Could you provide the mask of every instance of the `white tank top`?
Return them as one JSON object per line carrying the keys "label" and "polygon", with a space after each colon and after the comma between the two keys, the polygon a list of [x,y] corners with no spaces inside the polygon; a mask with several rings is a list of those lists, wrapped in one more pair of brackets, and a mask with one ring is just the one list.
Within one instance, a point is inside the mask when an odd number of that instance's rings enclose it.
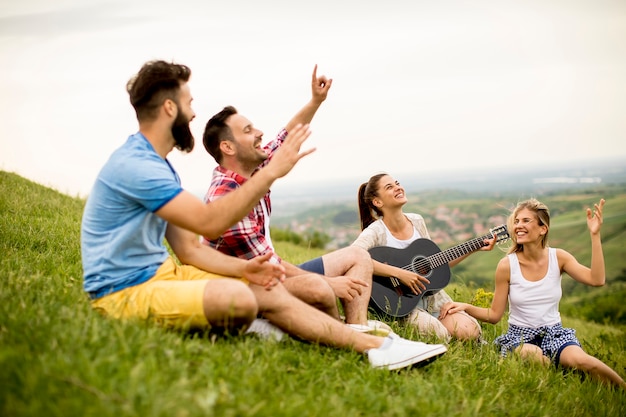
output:
{"label": "white tank top", "polygon": [[556,254],[556,249],[548,248],[549,260],[547,273],[541,280],[534,282],[526,280],[522,274],[517,255],[513,253],[508,255],[510,266],[509,312],[510,310],[509,323],[524,327],[535,328],[552,325],[562,322],[558,308],[562,294],[561,281],[561,275]]}
{"label": "white tank top", "polygon": [[413,235],[409,239],[403,240],[395,238],[384,223],[385,222],[381,222],[385,230],[386,238],[386,246],[398,249],[404,249],[410,245],[414,241],[421,238],[420,234],[417,229],[413,226]]}

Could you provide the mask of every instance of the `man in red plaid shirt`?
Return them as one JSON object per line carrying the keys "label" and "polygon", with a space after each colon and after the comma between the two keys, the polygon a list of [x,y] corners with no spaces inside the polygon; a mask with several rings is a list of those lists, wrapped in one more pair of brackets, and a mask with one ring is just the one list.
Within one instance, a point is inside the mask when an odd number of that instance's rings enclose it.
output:
{"label": "man in red plaid shirt", "polygon": [[[281,264],[285,267],[287,279],[284,283],[290,292],[307,302],[338,318],[339,314],[335,303],[320,303],[316,289],[321,275],[343,304],[346,322],[363,331],[368,331],[367,309],[371,293],[371,286],[373,269],[369,253],[353,246],[340,249],[297,266],[282,260],[275,252],[269,232],[269,223],[271,211],[270,190],[255,208],[241,221],[216,239],[203,239],[203,243],[213,247],[226,254],[248,259],[269,252],[273,253],[273,261]],[[288,137],[288,132],[298,125],[310,123],[319,107],[326,98],[332,82],[324,76],[317,77],[317,65],[312,74],[312,98],[289,122],[276,139],[261,148],[263,133],[247,119],[238,113],[234,107],[228,106],[208,121],[203,137],[204,146],[220,165],[214,169],[211,185],[205,197],[206,202],[213,201],[237,189],[249,178],[266,165]],[[369,321],[369,327],[381,327],[379,322]]]}

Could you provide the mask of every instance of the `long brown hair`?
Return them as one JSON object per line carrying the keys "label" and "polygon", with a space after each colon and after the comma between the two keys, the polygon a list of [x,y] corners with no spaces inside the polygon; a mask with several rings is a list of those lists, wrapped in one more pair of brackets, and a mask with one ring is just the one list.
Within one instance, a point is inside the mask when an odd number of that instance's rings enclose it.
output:
{"label": "long brown hair", "polygon": [[388,174],[384,173],[380,173],[373,176],[365,183],[361,184],[358,191],[358,202],[361,230],[365,229],[372,223],[383,215],[382,211],[373,204],[374,198],[378,197],[378,188],[380,179]]}
{"label": "long brown hair", "polygon": [[[518,203],[517,205],[509,217],[507,223],[509,232],[514,230],[514,219],[521,210],[526,209],[533,211],[537,216],[537,221],[540,226],[546,226],[547,232],[542,237],[541,245],[544,249],[547,245],[550,223],[550,215],[548,207],[543,203],[534,198],[529,199]],[[523,252],[523,245],[517,243],[517,239],[515,233],[511,233],[511,236],[513,243],[507,252],[510,253]]]}

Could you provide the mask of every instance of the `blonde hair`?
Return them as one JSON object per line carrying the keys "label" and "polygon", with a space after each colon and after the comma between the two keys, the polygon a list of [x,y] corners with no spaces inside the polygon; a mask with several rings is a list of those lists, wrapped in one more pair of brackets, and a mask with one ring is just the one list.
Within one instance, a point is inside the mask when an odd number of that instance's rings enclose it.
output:
{"label": "blonde hair", "polygon": [[515,233],[511,233],[514,229],[514,221],[516,217],[521,210],[526,209],[535,212],[539,226],[546,226],[547,232],[542,237],[541,244],[544,249],[547,245],[550,223],[550,216],[548,207],[543,203],[534,198],[529,199],[521,202],[519,202],[509,217],[507,223],[513,243],[513,245],[509,248],[508,253],[523,252],[523,245],[517,243],[517,239]]}

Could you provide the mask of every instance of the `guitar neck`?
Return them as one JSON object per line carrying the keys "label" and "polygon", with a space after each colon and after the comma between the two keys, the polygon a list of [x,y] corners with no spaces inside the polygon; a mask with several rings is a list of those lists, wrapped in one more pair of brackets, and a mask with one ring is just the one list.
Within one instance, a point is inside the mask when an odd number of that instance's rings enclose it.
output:
{"label": "guitar neck", "polygon": [[492,239],[493,235],[491,233],[484,236],[475,238],[463,243],[427,257],[432,269],[439,267],[465,255],[476,251],[485,246],[483,241],[486,239]]}

